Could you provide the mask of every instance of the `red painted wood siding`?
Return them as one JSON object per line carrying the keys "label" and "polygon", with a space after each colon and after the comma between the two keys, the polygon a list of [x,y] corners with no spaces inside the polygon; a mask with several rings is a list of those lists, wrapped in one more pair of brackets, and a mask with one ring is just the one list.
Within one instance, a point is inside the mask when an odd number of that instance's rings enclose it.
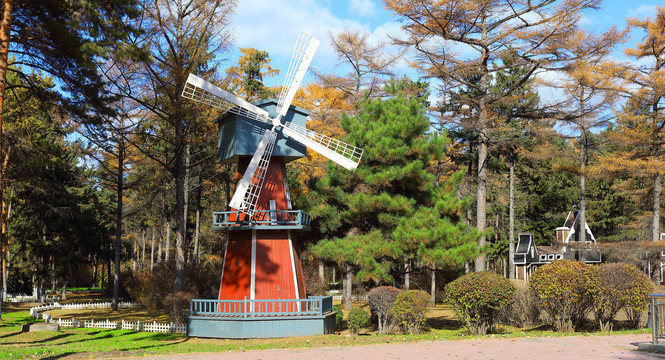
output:
{"label": "red painted wood siding", "polygon": [[225,260],[219,297],[220,300],[241,300],[250,298],[251,264],[251,231],[231,231],[229,234],[229,241],[226,248]]}

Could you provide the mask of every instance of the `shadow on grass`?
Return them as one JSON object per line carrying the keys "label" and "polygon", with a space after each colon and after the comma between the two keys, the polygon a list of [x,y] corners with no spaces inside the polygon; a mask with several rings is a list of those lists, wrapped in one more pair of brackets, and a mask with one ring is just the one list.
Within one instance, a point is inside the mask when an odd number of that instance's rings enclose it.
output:
{"label": "shadow on grass", "polygon": [[[176,345],[181,344],[188,341],[188,337],[184,337],[179,341],[174,341],[162,344],[144,346],[132,348],[117,349],[120,351],[127,351],[142,350],[155,349],[160,348],[166,346],[172,346]],[[159,340],[168,340],[166,339],[156,339]],[[170,335],[172,334],[168,334],[166,335]]]}
{"label": "shadow on grass", "polygon": [[[12,343],[4,343],[1,345],[20,345],[29,346],[34,345],[51,342],[55,341],[72,336],[72,334],[62,333],[57,335],[40,340],[28,341],[20,342],[20,341]],[[15,336],[18,333],[14,333]]]}
{"label": "shadow on grass", "polygon": [[428,318],[426,322],[427,327],[432,329],[449,330],[456,330],[462,328],[462,322],[448,318],[443,316],[441,317],[436,317]]}
{"label": "shadow on grass", "polygon": [[5,338],[12,337],[10,336],[15,336],[22,333],[22,331],[15,331],[17,332],[8,333],[0,336],[0,339]]}
{"label": "shadow on grass", "polygon": [[53,360],[60,359],[76,353],[70,352],[66,352],[61,354],[49,356],[41,358],[39,359],[41,360]]}

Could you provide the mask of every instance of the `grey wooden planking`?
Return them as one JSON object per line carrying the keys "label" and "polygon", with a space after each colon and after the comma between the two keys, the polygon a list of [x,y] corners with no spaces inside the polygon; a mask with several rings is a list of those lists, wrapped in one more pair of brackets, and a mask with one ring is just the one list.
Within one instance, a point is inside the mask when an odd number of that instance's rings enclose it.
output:
{"label": "grey wooden planking", "polygon": [[326,314],[314,316],[273,316],[246,318],[239,316],[189,316],[187,322],[187,335],[193,337],[222,338],[270,338],[300,336],[329,334],[335,332],[335,312]]}

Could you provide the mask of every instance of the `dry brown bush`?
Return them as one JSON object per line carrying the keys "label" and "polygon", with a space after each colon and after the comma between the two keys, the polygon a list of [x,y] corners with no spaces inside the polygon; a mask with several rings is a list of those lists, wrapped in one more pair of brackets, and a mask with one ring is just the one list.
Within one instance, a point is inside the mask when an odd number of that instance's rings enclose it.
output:
{"label": "dry brown bush", "polygon": [[221,269],[218,264],[209,263],[195,264],[187,264],[185,275],[185,288],[183,292],[174,292],[175,262],[170,262],[156,265],[152,273],[148,271],[140,271],[123,277],[125,287],[131,298],[142,303],[150,314],[168,313],[173,321],[184,318],[179,309],[184,305],[180,304],[188,297],[185,309],[189,310],[189,298],[216,298],[220,281]]}
{"label": "dry brown bush", "polygon": [[527,282],[520,280],[511,280],[516,289],[513,297],[514,302],[500,309],[498,316],[499,323],[522,328],[539,325],[540,321],[540,310],[538,300],[537,298],[529,288]]}

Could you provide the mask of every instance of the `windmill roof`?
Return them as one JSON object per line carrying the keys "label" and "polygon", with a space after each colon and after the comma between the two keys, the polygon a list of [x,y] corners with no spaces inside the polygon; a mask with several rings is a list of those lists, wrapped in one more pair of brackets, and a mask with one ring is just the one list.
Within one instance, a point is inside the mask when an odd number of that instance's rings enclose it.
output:
{"label": "windmill roof", "polygon": [[[275,107],[278,103],[278,100],[273,98],[268,98],[270,99],[264,99],[253,103],[253,105],[255,105],[261,108],[263,108],[267,105],[275,105]],[[310,115],[310,111],[306,109],[296,106],[292,104],[291,106],[290,104],[289,110],[295,111],[305,115],[306,116]],[[271,116],[277,115],[271,112]]]}

